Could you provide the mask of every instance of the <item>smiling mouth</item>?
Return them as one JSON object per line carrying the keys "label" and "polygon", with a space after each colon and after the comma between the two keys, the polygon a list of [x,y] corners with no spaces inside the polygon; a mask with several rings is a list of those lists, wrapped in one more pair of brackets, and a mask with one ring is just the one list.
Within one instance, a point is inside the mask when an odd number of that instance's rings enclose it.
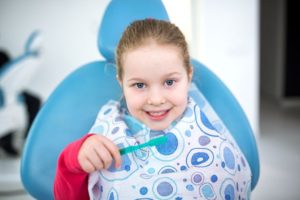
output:
{"label": "smiling mouth", "polygon": [[157,121],[164,119],[167,115],[169,111],[170,110],[163,110],[165,111],[160,111],[152,112],[154,111],[148,112],[146,112],[147,114],[150,118],[151,119]]}

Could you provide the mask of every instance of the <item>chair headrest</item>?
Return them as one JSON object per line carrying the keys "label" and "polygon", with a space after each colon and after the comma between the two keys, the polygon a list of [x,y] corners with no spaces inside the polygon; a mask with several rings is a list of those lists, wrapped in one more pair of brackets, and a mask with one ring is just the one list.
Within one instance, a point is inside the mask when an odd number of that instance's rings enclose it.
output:
{"label": "chair headrest", "polygon": [[107,7],[102,19],[98,34],[98,48],[101,54],[105,57],[108,62],[115,62],[115,50],[120,39],[122,34],[127,26],[132,22],[136,20],[142,19],[151,18],[159,19],[169,21],[169,18],[166,10],[161,0],[112,0]]}

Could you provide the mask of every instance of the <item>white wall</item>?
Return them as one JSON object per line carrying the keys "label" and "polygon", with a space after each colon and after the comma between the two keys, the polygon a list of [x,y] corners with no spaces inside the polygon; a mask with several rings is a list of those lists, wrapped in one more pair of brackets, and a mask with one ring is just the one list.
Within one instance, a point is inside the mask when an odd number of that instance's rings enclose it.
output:
{"label": "white wall", "polygon": [[42,64],[40,68],[32,82],[28,87],[32,92],[40,94],[44,100],[61,80],[68,74],[77,67],[88,62],[100,59],[102,58],[97,48],[97,34],[100,21],[104,10],[109,0],[88,0],[90,1],[74,0],[49,1],[41,0],[0,0],[0,48],[6,48],[11,56],[15,57],[19,55],[23,52],[25,42],[29,34],[36,29],[40,30],[44,36],[44,47]]}
{"label": "white wall", "polygon": [[228,0],[224,1],[212,0],[192,0],[193,22],[193,41],[197,44],[194,49],[193,55],[199,60],[206,65],[222,79],[235,96],[245,111],[252,127],[255,133],[258,134],[259,109],[259,4],[258,0]]}
{"label": "white wall", "polygon": [[165,6],[169,16],[170,20],[178,26],[184,34],[191,48],[194,46],[192,41],[193,39],[193,35],[192,30],[193,32],[192,25],[192,14],[191,10],[192,2],[191,0],[162,0]]}

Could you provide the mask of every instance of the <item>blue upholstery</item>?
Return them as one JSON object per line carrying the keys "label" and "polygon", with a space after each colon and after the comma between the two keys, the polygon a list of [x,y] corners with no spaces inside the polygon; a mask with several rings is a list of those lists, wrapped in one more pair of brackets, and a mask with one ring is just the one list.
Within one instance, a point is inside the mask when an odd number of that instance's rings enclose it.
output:
{"label": "blue upholstery", "polygon": [[64,147],[71,142],[81,137],[88,132],[94,121],[100,107],[110,99],[119,99],[121,95],[121,91],[115,77],[115,68],[104,62],[97,61],[81,67],[66,78],[57,88],[52,94],[39,112],[30,130],[23,153],[21,167],[21,175],[23,183],[27,191],[33,196],[38,199],[53,199],[52,190],[54,179],[56,164],[58,156]]}
{"label": "blue upholstery", "polygon": [[108,62],[114,62],[114,52],[120,38],[122,34],[125,29],[131,22],[135,20],[149,18],[153,18],[165,20],[169,20],[168,15],[165,8],[160,0],[153,0],[149,1],[141,0],[142,1],[135,0],[131,0],[124,2],[124,0],[112,0],[108,6],[104,14],[102,23],[99,30],[98,41],[98,48],[101,54],[105,57]]}
{"label": "blue upholstery", "polygon": [[[96,61],[83,66],[79,68],[63,80],[51,95],[38,114],[32,126],[24,148],[21,165],[21,177],[26,190],[33,196],[38,199],[53,199],[53,194],[52,190],[57,159],[60,153],[66,145],[75,140],[82,137],[89,130],[95,119],[98,111],[101,106],[110,99],[119,99],[122,94],[116,79],[116,69],[114,63],[114,52],[117,43],[125,27],[133,20],[143,18],[156,18],[168,20],[168,16],[162,4],[159,0],[112,0],[107,8],[99,31],[98,44],[101,53],[106,59],[106,61]],[[206,97],[227,126],[233,134],[250,163],[253,174],[253,183],[252,188],[254,188],[258,179],[259,173],[259,163],[257,149],[254,137],[248,122],[240,106],[230,92],[218,78],[207,68],[198,62],[193,60],[195,74],[193,80]]]}

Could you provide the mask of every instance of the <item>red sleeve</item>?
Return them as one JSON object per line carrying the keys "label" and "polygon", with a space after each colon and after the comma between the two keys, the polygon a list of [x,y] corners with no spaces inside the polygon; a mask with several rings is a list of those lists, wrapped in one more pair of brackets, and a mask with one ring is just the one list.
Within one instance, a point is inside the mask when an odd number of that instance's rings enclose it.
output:
{"label": "red sleeve", "polygon": [[54,195],[56,200],[74,199],[78,199],[82,200],[89,199],[88,190],[88,176],[89,174],[83,171],[77,159],[79,150],[82,144],[87,138],[94,134],[89,134],[84,137],[80,139],[73,142],[67,146],[59,156],[55,179],[54,184]]}

